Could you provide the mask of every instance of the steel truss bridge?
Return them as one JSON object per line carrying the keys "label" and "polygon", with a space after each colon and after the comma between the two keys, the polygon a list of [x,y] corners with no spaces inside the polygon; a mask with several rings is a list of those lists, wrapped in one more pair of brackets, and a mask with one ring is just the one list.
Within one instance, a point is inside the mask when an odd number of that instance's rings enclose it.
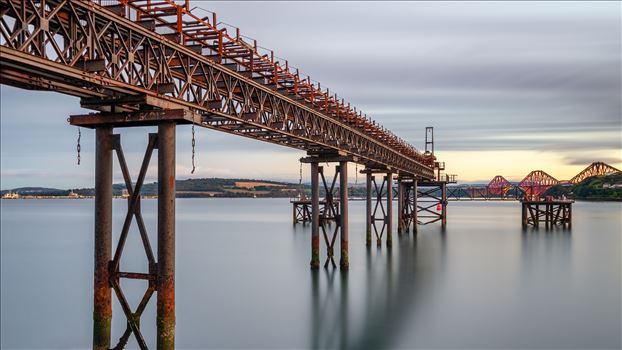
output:
{"label": "steel truss bridge", "polygon": [[542,170],[536,170],[531,172],[518,183],[512,183],[500,175],[495,176],[487,185],[460,185],[447,187],[447,200],[518,200],[525,197],[534,198],[539,197],[552,187],[556,185],[564,185],[577,184],[592,176],[597,176],[620,172],[620,170],[603,162],[594,162],[569,180],[558,180]]}
{"label": "steel truss bridge", "polygon": [[[189,124],[306,151],[304,162],[310,164],[312,188],[311,211],[311,268],[320,267],[320,231],[326,244],[327,255],[325,265],[334,264],[335,237],[340,236],[339,252],[341,269],[348,269],[348,208],[347,163],[352,162],[364,165],[368,188],[377,187],[376,176],[380,173],[380,189],[392,187],[394,177],[398,178],[399,229],[407,231],[411,223],[417,225],[417,189],[427,186],[440,188],[443,196],[433,196],[442,206],[442,214],[433,220],[445,224],[446,182],[440,180],[441,163],[434,157],[432,128],[426,129],[426,150],[422,152],[369,118],[336,94],[275,56],[274,52],[260,47],[256,41],[242,35],[239,29],[218,22],[216,14],[201,16],[192,11],[189,1],[155,0],[0,0],[0,83],[30,90],[52,91],[79,97],[81,106],[98,112],[69,117],[70,124],[96,129],[95,176],[94,349],[111,349],[112,290],[116,296],[127,319],[127,328],[115,348],[123,348],[132,334],[141,348],[148,348],[140,330],[140,318],[153,294],[157,294],[157,348],[173,350],[175,329],[175,166],[176,124]],[[140,193],[153,153],[157,151],[158,176],[157,255],[153,251],[141,212]],[[134,180],[128,170],[120,137],[112,129],[133,126],[157,126],[158,132],[149,134],[144,158],[138,175]],[[112,194],[113,154],[117,158],[128,192],[128,210],[114,252],[112,238]],[[384,205],[381,196],[373,198],[368,190],[367,205],[367,238],[371,242],[371,230],[381,225],[378,241],[383,238],[391,245],[392,195]],[[120,262],[132,222],[137,224],[149,267],[147,272],[120,271]],[[324,188],[339,189],[339,212],[334,212],[335,227],[329,228],[319,210],[320,176]],[[148,286],[140,303],[133,309],[122,289],[121,279],[145,280]],[[339,163],[332,180],[326,178],[320,164],[326,162]]]}

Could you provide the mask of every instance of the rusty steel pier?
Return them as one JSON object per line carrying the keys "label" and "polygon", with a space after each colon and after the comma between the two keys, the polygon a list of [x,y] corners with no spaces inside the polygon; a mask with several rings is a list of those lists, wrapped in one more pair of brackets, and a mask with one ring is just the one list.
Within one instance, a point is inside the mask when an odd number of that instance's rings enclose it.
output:
{"label": "rusty steel pier", "polygon": [[[421,152],[309,77],[302,75],[285,60],[277,60],[273,51],[264,49],[253,40],[241,35],[239,28],[226,27],[213,16],[199,16],[191,10],[190,1],[154,0],[0,0],[0,83],[28,90],[45,90],[79,97],[81,106],[98,113],[69,116],[70,125],[95,129],[94,295],[93,324],[93,349],[124,348],[132,334],[142,350],[148,347],[141,331],[141,316],[155,292],[157,349],[173,349],[175,345],[175,132],[178,125],[189,125],[211,129],[305,151],[308,155],[302,160],[311,166],[311,268],[320,267],[320,231],[326,248],[325,266],[336,266],[335,255],[337,236],[341,270],[349,268],[347,163],[362,164],[367,178],[367,243],[371,245],[371,232],[375,232],[378,244],[385,233],[387,245],[391,246],[393,176],[397,176],[403,190],[398,193],[402,218],[398,227],[402,230],[417,211],[409,193],[415,193],[411,184],[440,181],[439,163],[433,153],[427,150],[429,143],[426,131],[426,152]],[[153,250],[141,212],[141,190],[154,150],[157,154],[158,175],[157,254]],[[146,134],[147,147],[136,181],[130,175],[117,129],[137,126],[157,128],[157,132]],[[117,158],[129,196],[127,210],[118,241],[113,244],[112,203],[113,152]],[[121,271],[120,264],[132,222],[136,222],[148,265],[148,271]],[[113,291],[126,318],[126,328],[116,344],[112,342],[112,295]],[[121,281],[127,279],[146,281],[145,293],[137,306],[130,305],[124,293]],[[320,163],[337,163],[335,175],[328,180]],[[320,210],[320,178],[326,194],[323,215]],[[382,181],[379,187],[375,177],[380,174]],[[371,196],[372,184],[377,195]],[[326,225],[331,218],[335,225]]]}
{"label": "rusty steel pier", "polygon": [[[292,206],[292,216],[293,224],[302,223],[304,224],[312,221],[312,202],[310,198],[297,198],[291,200]],[[334,213],[339,213],[339,201],[335,200],[332,200],[333,208],[329,208],[327,200],[320,200],[319,204],[320,208],[320,217],[327,222],[333,221],[337,219],[334,215]]]}
{"label": "rusty steel pier", "polygon": [[522,214],[522,224],[523,228],[527,228],[528,226],[539,227],[540,223],[544,223],[546,229],[550,229],[556,226],[560,226],[564,228],[570,228],[572,221],[572,208],[573,200],[566,200],[560,199],[546,198],[543,200],[537,200],[529,199],[521,200]]}

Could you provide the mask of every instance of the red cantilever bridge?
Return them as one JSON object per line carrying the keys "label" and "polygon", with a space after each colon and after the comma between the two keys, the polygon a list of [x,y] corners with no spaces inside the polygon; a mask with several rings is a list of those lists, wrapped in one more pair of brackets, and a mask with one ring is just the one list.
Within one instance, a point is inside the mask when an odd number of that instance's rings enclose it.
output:
{"label": "red cantilever bridge", "polygon": [[[0,0],[0,83],[25,89],[51,91],[78,97],[82,106],[99,112],[70,117],[70,124],[96,129],[95,176],[94,349],[111,348],[110,328],[113,290],[127,318],[127,328],[117,347],[122,347],[133,333],[141,349],[147,347],[140,331],[140,317],[152,295],[157,294],[157,347],[163,349],[174,349],[175,300],[174,295],[175,257],[175,132],[177,124],[189,124],[307,151],[303,162],[310,163],[312,191],[311,266],[316,269],[320,263],[320,231],[326,244],[326,265],[333,263],[335,239],[340,236],[338,252],[342,269],[348,268],[348,204],[347,163],[352,162],[364,165],[367,178],[367,236],[370,243],[372,227],[380,242],[384,232],[387,245],[391,244],[392,191],[387,191],[397,176],[400,224],[416,226],[417,188],[425,185],[441,187],[443,194],[443,225],[445,221],[445,183],[433,175],[441,168],[434,155],[430,129],[426,131],[426,148],[431,145],[431,152],[421,152],[378,124],[334,93],[292,67],[287,60],[278,60],[273,51],[261,48],[255,41],[240,34],[240,30],[218,22],[216,15],[199,16],[192,11],[188,0],[182,3],[167,0]],[[157,255],[152,249],[141,212],[140,192],[153,151],[157,151],[158,178]],[[157,126],[157,133],[149,134],[144,160],[136,179],[131,178],[119,137],[112,129],[132,126]],[[129,195],[127,213],[114,252],[112,238],[112,192],[113,154],[117,157]],[[134,220],[137,224],[149,267],[146,272],[127,272],[119,268],[130,226]],[[339,188],[339,212],[334,213],[335,225],[327,227],[319,209],[320,184],[328,194]],[[147,281],[148,286],[138,306],[132,308],[125,297],[120,280],[129,278]],[[339,163],[331,182],[324,175],[323,162]],[[383,189],[389,194],[385,200],[381,195]],[[378,195],[372,198],[372,184]],[[379,173],[381,184],[375,182]],[[325,200],[332,203],[332,195]]]}
{"label": "red cantilever bridge", "polygon": [[544,171],[540,170],[535,170],[531,172],[518,183],[512,183],[500,175],[495,176],[487,185],[465,185],[451,186],[447,188],[448,192],[447,196],[449,200],[466,200],[517,199],[524,197],[538,197],[554,185],[577,184],[590,177],[620,172],[620,170],[603,162],[594,162],[569,180],[558,180]]}

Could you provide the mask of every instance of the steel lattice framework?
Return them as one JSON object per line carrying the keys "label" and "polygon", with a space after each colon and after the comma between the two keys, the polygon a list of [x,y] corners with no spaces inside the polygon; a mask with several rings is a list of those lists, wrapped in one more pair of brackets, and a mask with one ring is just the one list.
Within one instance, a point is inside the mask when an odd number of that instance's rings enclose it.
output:
{"label": "steel lattice framework", "polygon": [[289,68],[289,64],[276,61],[273,52],[266,54],[255,44],[246,43],[236,28],[236,35],[229,35],[226,28],[216,22],[216,16],[200,18],[190,12],[188,2],[180,6],[169,0],[149,1],[110,1],[103,6],[90,0],[0,0],[1,83],[28,89],[50,90],[80,97],[83,107],[108,112],[129,112],[147,109],[189,109],[197,114],[196,124],[242,136],[313,152],[342,152],[357,157],[357,162],[374,167],[383,166],[425,179],[433,179],[434,155],[425,155],[366,117],[341,99]]}
{"label": "steel lattice framework", "polygon": [[601,162],[594,162],[579,173],[569,180],[570,183],[575,184],[579,183],[588,178],[594,176],[599,176],[608,174],[613,173],[620,172],[620,170],[605,163]]}
{"label": "steel lattice framework", "polygon": [[491,180],[487,186],[489,193],[494,196],[502,196],[506,194],[512,186],[510,182],[501,175],[497,175]]}
{"label": "steel lattice framework", "polygon": [[463,185],[448,187],[448,197],[452,200],[468,199],[473,200],[519,199],[521,194],[529,196],[538,196],[542,194],[551,187],[558,184],[577,184],[592,176],[600,176],[620,172],[620,170],[603,162],[593,162],[570,180],[557,180],[545,172],[540,170],[533,171],[526,176],[520,183],[512,183],[500,175],[495,176],[486,186],[480,185]]}
{"label": "steel lattice framework", "polygon": [[519,184],[519,186],[524,192],[528,196],[538,196],[543,193],[548,189],[553,186],[559,184],[559,181],[547,173],[541,170],[536,170],[529,173]]}

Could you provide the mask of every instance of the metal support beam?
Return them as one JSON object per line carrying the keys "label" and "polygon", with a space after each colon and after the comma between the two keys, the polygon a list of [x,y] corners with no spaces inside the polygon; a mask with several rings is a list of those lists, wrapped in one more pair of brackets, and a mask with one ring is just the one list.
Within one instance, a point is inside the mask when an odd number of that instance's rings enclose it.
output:
{"label": "metal support beam", "polygon": [[442,219],[441,220],[441,224],[442,228],[445,228],[447,223],[447,186],[446,182],[442,182],[441,187],[441,205],[442,209],[441,214]]}
{"label": "metal support beam", "polygon": [[103,349],[107,350],[110,348],[112,311],[112,294],[109,279],[109,265],[112,255],[112,165],[112,128],[100,128],[96,130],[95,181],[95,206],[94,250],[94,299],[93,322],[93,349]]}
{"label": "metal support beam", "polygon": [[158,241],[157,288],[157,349],[175,349],[175,344],[175,176],[175,154],[176,126],[172,121],[158,125]]}
{"label": "metal support beam", "polygon": [[399,235],[404,232],[405,225],[406,223],[404,215],[405,205],[405,185],[402,180],[398,178],[398,227],[397,231]]}
{"label": "metal support beam", "polygon": [[419,189],[417,180],[414,180],[413,183],[413,234],[416,234],[418,231],[418,222],[419,224],[418,211],[419,206],[418,197]]}
{"label": "metal support beam", "polygon": [[312,219],[311,249],[311,269],[319,269],[319,264],[320,239],[319,234],[320,217],[319,208],[319,167],[317,162],[313,162],[311,165],[311,181]]}
{"label": "metal support beam", "polygon": [[372,232],[372,223],[374,219],[372,215],[372,175],[369,171],[366,175],[366,246],[371,248]]}
{"label": "metal support beam", "polygon": [[340,268],[343,270],[349,268],[348,241],[348,189],[347,166],[347,161],[341,161],[337,170],[340,176],[340,213],[339,217],[340,235],[341,238],[340,245],[341,250],[340,255]]}
{"label": "metal support beam", "polygon": [[385,179],[387,186],[387,208],[385,220],[386,220],[387,232],[387,237],[386,241],[387,247],[392,247],[392,218],[393,186],[393,175],[391,172],[387,172]]}

